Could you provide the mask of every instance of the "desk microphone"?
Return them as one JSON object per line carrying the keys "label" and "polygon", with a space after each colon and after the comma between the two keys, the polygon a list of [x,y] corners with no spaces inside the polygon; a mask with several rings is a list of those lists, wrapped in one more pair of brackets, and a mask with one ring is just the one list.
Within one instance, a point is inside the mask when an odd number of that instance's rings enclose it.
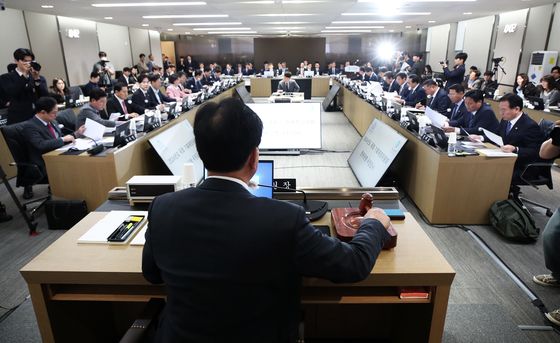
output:
{"label": "desk microphone", "polygon": [[308,200],[306,194],[303,190],[294,188],[273,186],[266,185],[260,184],[256,184],[256,186],[261,187],[276,189],[286,190],[303,193],[303,200],[301,201],[298,200],[290,201],[289,202],[300,206],[304,208],[305,213],[307,217],[310,221],[314,221],[319,219],[327,212],[328,208],[328,203],[324,201]]}
{"label": "desk microphone", "polygon": [[86,138],[90,139],[95,145],[95,146],[87,150],[87,153],[90,155],[96,155],[100,153],[105,150],[105,149],[104,145],[99,145],[93,138],[83,135]]}

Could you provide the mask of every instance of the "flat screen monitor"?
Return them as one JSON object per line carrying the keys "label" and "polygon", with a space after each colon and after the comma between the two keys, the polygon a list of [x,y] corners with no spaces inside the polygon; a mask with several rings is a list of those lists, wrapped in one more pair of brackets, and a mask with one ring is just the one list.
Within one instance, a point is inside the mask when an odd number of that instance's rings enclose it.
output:
{"label": "flat screen monitor", "polygon": [[[255,185],[263,185],[272,187],[274,179],[274,160],[259,160],[257,170],[255,174],[251,180]],[[265,187],[250,187],[249,190],[252,194],[258,197],[273,198],[273,188]],[[209,177],[205,168],[205,178]]]}
{"label": "flat screen monitor", "polygon": [[349,165],[362,187],[375,187],[388,169],[395,158],[406,142],[408,140],[392,128],[379,120],[375,119],[353,151],[348,161]]}
{"label": "flat screen monitor", "polygon": [[237,93],[243,102],[246,104],[250,103],[254,103],[254,101],[251,96],[249,92],[247,91],[246,87],[242,86],[243,87],[237,87],[236,90]]}
{"label": "flat screen monitor", "polygon": [[321,103],[257,103],[246,105],[250,108],[259,116],[263,123],[263,132],[261,142],[259,148],[265,150],[304,149],[321,149]]}
{"label": "flat screen monitor", "polygon": [[327,95],[323,101],[322,104],[322,109],[326,111],[333,101],[335,97],[338,93],[340,89],[340,88],[337,84],[333,84]]}
{"label": "flat screen monitor", "polygon": [[151,145],[173,175],[182,177],[185,163],[193,163],[196,183],[200,182],[204,175],[204,167],[196,149],[195,139],[193,129],[187,120],[183,120],[174,124],[168,124],[164,130],[148,140]]}

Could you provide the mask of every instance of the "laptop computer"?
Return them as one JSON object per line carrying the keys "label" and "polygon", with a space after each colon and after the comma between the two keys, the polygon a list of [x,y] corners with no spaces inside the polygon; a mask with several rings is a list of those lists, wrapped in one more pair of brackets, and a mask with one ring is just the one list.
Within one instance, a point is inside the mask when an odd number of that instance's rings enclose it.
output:
{"label": "laptop computer", "polygon": [[[257,171],[251,180],[254,184],[258,185],[258,184],[271,187],[259,187],[249,188],[249,191],[254,195],[258,197],[273,198],[273,187],[272,189],[274,178],[274,160],[259,160],[258,165]],[[205,168],[204,175],[205,180],[208,176],[208,172]]]}

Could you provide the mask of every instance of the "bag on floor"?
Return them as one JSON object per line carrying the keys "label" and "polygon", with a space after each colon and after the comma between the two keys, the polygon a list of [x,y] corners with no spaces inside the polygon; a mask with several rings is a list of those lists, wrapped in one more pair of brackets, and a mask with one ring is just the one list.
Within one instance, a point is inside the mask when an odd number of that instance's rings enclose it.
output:
{"label": "bag on floor", "polygon": [[489,214],[492,226],[504,237],[515,242],[530,243],[535,242],[539,235],[540,230],[536,226],[534,220],[529,212],[523,207],[513,200],[509,199],[508,200],[498,201],[491,206]]}
{"label": "bag on floor", "polygon": [[54,230],[58,229],[67,230],[71,228],[88,214],[86,202],[82,200],[81,201],[71,200],[50,200],[45,203],[45,210],[49,229]]}

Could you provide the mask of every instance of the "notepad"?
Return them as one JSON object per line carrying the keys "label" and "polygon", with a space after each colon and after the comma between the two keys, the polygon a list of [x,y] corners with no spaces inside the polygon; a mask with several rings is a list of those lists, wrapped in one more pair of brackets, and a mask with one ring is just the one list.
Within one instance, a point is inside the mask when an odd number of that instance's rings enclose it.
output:
{"label": "notepad", "polygon": [[517,155],[518,154],[512,153],[504,152],[498,149],[477,149],[476,152],[487,157],[516,157]]}
{"label": "notepad", "polygon": [[103,244],[112,245],[116,244],[119,245],[126,244],[141,231],[141,229],[137,229],[135,233],[130,236],[126,242],[108,242],[107,239],[123,221],[132,215],[138,215],[147,217],[148,213],[147,211],[110,211],[104,218],[99,221],[78,239],[77,243],[82,244]]}

